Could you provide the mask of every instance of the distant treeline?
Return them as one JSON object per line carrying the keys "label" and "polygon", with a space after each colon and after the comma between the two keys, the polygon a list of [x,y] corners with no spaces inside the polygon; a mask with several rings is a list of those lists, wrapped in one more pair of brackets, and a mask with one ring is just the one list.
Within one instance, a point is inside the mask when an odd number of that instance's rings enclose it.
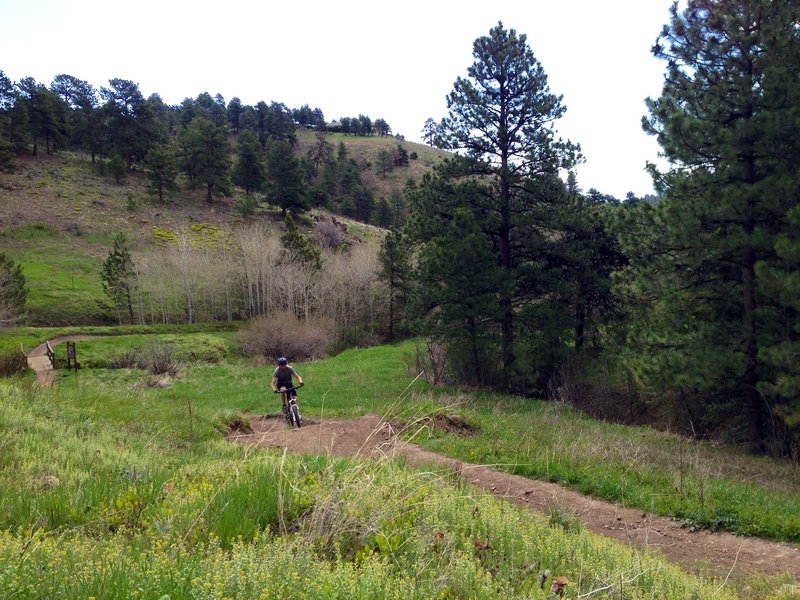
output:
{"label": "distant treeline", "polygon": [[400,217],[396,199],[391,207],[387,198],[377,201],[361,179],[364,166],[356,164],[343,145],[333,148],[321,134],[315,147],[307,155],[297,156],[297,127],[356,135],[391,135],[391,126],[384,120],[361,115],[327,123],[322,110],[305,105],[292,109],[281,103],[260,101],[255,106],[245,105],[235,96],[228,102],[219,94],[202,93],[194,99],[186,98],[180,105],[167,105],[157,93],[145,98],[134,81],[114,78],[98,90],[85,81],[64,73],[55,77],[48,87],[29,76],[14,83],[0,70],[0,168],[8,165],[15,154],[31,152],[35,155],[66,149],[88,153],[101,170],[120,181],[132,168],[146,171],[154,192],[162,199],[179,185],[179,175],[184,174],[187,188],[204,187],[209,202],[216,196],[233,194],[233,184],[245,189],[246,197],[237,204],[244,214],[251,214],[262,201],[277,205],[286,211],[301,212],[312,206],[322,206],[358,220],[390,226]]}

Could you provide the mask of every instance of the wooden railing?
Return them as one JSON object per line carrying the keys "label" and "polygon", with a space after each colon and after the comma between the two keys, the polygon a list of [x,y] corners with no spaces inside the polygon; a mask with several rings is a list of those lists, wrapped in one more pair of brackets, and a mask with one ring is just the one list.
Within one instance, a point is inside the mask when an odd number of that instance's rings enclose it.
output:
{"label": "wooden railing", "polygon": [[49,342],[50,341],[46,341],[46,347],[47,355],[50,361],[54,369],[56,361],[54,352]]}

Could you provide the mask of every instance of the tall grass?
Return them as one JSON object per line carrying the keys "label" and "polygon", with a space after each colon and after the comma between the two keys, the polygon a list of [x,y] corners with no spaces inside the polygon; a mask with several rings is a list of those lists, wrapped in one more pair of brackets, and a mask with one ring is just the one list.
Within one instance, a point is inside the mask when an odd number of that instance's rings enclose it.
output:
{"label": "tall grass", "polygon": [[[11,597],[91,597],[250,598],[254,597],[367,598],[544,598],[563,585],[566,596],[687,598],[731,598],[735,595],[717,584],[691,577],[651,556],[584,532],[568,532],[537,516],[465,487],[451,484],[448,476],[432,472],[412,472],[392,460],[369,462],[322,457],[302,457],[229,445],[213,438],[190,447],[174,447],[170,440],[146,429],[110,428],[100,412],[88,419],[87,409],[73,406],[71,396],[5,384],[0,387],[0,430],[4,444],[2,478],[4,522],[0,537],[0,588]],[[115,398],[98,396],[96,403],[111,403]]]}
{"label": "tall grass", "polygon": [[[655,558],[570,526],[569,515],[534,515],[471,489],[446,472],[413,472],[392,461],[364,461],[296,456],[226,443],[222,436],[230,416],[279,411],[273,395],[266,393],[272,368],[228,357],[215,364],[189,362],[166,388],[141,388],[145,373],[137,369],[86,369],[60,379],[58,386],[48,390],[19,381],[0,383],[0,588],[22,597],[259,597],[343,597],[544,598],[564,585],[565,597],[729,598],[736,593],[720,583],[689,576]],[[409,424],[417,442],[461,458],[551,480],[647,509],[701,506],[726,527],[729,514],[713,511],[735,507],[737,523],[748,518],[762,530],[788,537],[797,513],[797,472],[791,467],[645,429],[598,424],[563,406],[430,387],[409,370],[412,344],[399,344],[366,350],[352,350],[323,361],[295,365],[307,382],[299,399],[307,417],[375,413]],[[432,427],[436,415],[459,416],[477,430],[469,439]],[[84,356],[131,348],[132,339],[117,337],[84,345]],[[766,583],[751,597],[780,597]]]}
{"label": "tall grass", "polygon": [[[643,510],[683,519],[688,527],[716,529],[789,541],[800,541],[800,470],[797,465],[747,455],[732,448],[693,441],[672,434],[594,421],[563,405],[477,393],[466,394],[430,386],[410,371],[411,343],[349,351],[330,359],[295,365],[307,383],[299,398],[305,414],[310,417],[354,416],[373,412],[410,425],[413,432],[422,427],[415,440],[427,447],[473,463],[493,464],[516,474],[560,483],[575,490]],[[259,367],[242,360],[226,363],[188,365],[165,389],[154,388],[143,394],[119,394],[121,389],[133,390],[146,376],[132,370],[81,370],[76,381],[62,380],[63,391],[84,386],[118,395],[113,406],[102,409],[114,421],[158,424],[180,440],[214,438],[233,414],[276,414],[280,408],[269,388],[272,365]],[[453,436],[425,426],[430,415],[453,412],[477,427],[476,436]],[[132,338],[114,338],[82,345],[89,356],[99,347],[106,356],[131,344]],[[84,407],[89,401],[79,396],[73,402]],[[230,344],[230,336],[223,336],[223,343]]]}

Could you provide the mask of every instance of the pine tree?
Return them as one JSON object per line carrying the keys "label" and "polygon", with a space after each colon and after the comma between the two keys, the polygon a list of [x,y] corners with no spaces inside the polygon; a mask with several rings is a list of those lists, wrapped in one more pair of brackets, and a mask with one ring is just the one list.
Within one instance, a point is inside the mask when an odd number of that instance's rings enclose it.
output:
{"label": "pine tree", "polygon": [[28,291],[26,287],[26,281],[21,266],[5,254],[0,253],[0,326],[8,326],[15,322],[24,311]]}
{"label": "pine tree", "polygon": [[[542,291],[527,288],[521,267],[537,259],[529,253],[537,240],[546,237],[545,228],[534,219],[535,209],[553,194],[564,194],[563,185],[557,185],[558,169],[570,167],[577,159],[575,146],[556,139],[552,125],[565,111],[560,98],[550,92],[546,74],[526,43],[526,36],[504,29],[501,22],[486,35],[476,40],[473,47],[474,64],[468,69],[466,78],[458,78],[448,99],[449,115],[442,123],[441,134],[451,148],[461,150],[464,157],[447,162],[436,170],[436,177],[426,179],[425,190],[416,194],[417,235],[439,235],[434,231],[424,230],[446,224],[458,208],[469,208],[493,252],[503,283],[498,289],[497,304],[500,312],[492,310],[492,316],[500,315],[502,382],[505,388],[519,387],[519,366],[515,356],[515,339],[524,324],[519,321],[519,308],[532,302]],[[459,186],[461,181],[476,182],[464,194],[448,192],[448,186]]]}
{"label": "pine tree", "polygon": [[458,208],[442,232],[423,244],[418,254],[419,260],[414,313],[423,315],[424,319],[416,325],[419,334],[441,336],[449,341],[450,366],[461,381],[479,385],[498,382],[496,371],[499,366],[493,355],[497,344],[499,313],[498,298],[503,287],[502,272],[496,266],[496,259],[472,212],[465,208]]}
{"label": "pine tree", "polygon": [[765,351],[779,340],[797,338],[792,326],[775,327],[780,303],[762,285],[761,270],[779,261],[774,240],[791,228],[789,215],[800,190],[800,112],[800,49],[796,39],[800,8],[797,2],[690,0],[682,13],[673,5],[671,23],[665,27],[654,48],[654,55],[669,61],[661,98],[649,101],[650,117],[644,120],[645,129],[657,136],[665,155],[676,167],[663,175],[652,169],[667,197],[660,211],[664,226],[659,246],[670,249],[669,262],[661,255],[653,263],[672,271],[663,287],[670,289],[669,308],[683,310],[674,317],[677,328],[696,327],[695,334],[680,347],[688,370],[681,373],[695,389],[739,399],[738,414],[745,415],[751,447],[764,450],[766,406],[761,388],[774,384],[780,373],[771,372],[764,362]]}
{"label": "pine tree", "polygon": [[322,265],[322,257],[321,252],[300,230],[294,221],[291,214],[287,214],[284,220],[285,230],[280,239],[287,256],[288,262],[293,263],[299,263],[314,270],[318,270]]}
{"label": "pine tree", "polygon": [[245,189],[245,193],[249,195],[254,191],[262,188],[266,180],[266,169],[260,144],[254,132],[244,131],[239,137],[239,146],[238,159],[234,170],[233,179],[234,183]]}
{"label": "pine tree", "polygon": [[299,161],[294,157],[291,144],[286,141],[271,141],[267,147],[266,162],[266,197],[267,201],[281,208],[282,213],[285,217],[289,211],[297,215],[309,209],[309,201],[303,176]]}
{"label": "pine tree", "polygon": [[410,247],[408,241],[402,232],[392,229],[387,234],[382,243],[379,252],[379,259],[381,263],[381,270],[378,277],[387,284],[389,293],[388,336],[389,341],[394,340],[397,323],[400,319],[407,300],[411,284]]}
{"label": "pine tree", "polygon": [[182,157],[182,166],[189,179],[190,185],[195,186],[203,184],[206,186],[206,202],[212,202],[214,193],[228,193],[230,189],[230,157],[228,144],[223,127],[217,125],[203,117],[195,117],[179,134],[178,139]]}
{"label": "pine tree", "polygon": [[177,187],[178,164],[175,150],[171,144],[156,144],[148,153],[146,157],[146,172],[148,179],[150,190],[158,194],[159,201],[163,202],[164,192],[170,190],[175,190]]}
{"label": "pine tree", "polygon": [[118,312],[120,324],[122,321],[121,312],[127,310],[131,323],[134,323],[134,317],[132,301],[132,294],[136,284],[136,274],[125,234],[121,233],[115,237],[113,248],[102,265],[101,276],[104,291],[112,301]]}

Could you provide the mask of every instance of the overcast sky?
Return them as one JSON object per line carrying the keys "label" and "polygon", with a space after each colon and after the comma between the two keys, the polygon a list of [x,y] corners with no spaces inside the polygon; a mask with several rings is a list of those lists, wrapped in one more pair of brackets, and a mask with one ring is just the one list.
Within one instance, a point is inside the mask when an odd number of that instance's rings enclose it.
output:
{"label": "overcast sky", "polygon": [[640,195],[652,192],[652,182],[644,170],[646,162],[657,160],[658,144],[641,130],[641,118],[646,112],[644,98],[660,94],[665,65],[651,56],[650,49],[668,17],[671,0],[404,0],[396,2],[370,2],[359,0],[277,2],[233,0],[212,3],[180,0],[140,0],[125,3],[106,0],[0,0],[0,68],[13,82],[29,75],[47,86],[60,72],[72,75],[101,88],[113,77],[136,81],[145,97],[156,92],[170,105],[205,92],[222,95],[227,102],[236,95],[246,104],[276,101],[296,109],[304,104],[321,108],[328,120],[361,114],[385,119],[395,132],[417,142],[426,118],[441,119],[446,113],[446,96],[473,61],[471,44],[498,23],[527,36],[528,44],[548,75],[551,92],[562,95],[568,113],[556,124],[560,135],[580,144],[587,161],[577,171],[581,189],[595,188],[623,199],[628,190]]}

